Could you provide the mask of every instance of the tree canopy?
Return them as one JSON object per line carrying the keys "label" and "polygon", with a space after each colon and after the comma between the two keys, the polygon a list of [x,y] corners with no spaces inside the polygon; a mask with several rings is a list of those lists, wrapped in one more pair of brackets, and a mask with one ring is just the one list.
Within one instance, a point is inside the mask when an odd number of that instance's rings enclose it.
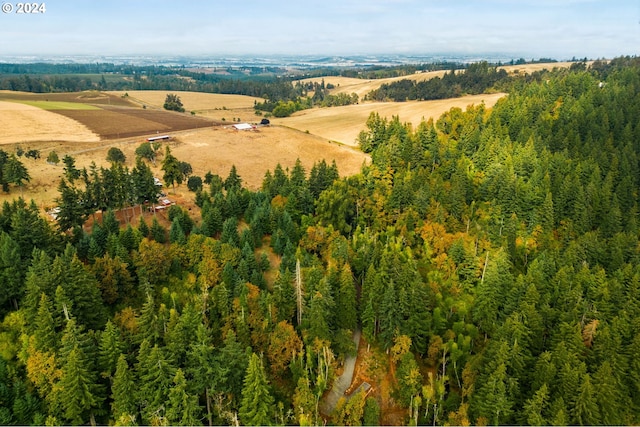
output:
{"label": "tree canopy", "polygon": [[[299,161],[291,170],[275,164],[257,190],[246,189],[234,167],[226,178],[210,173],[194,196],[198,206],[190,211],[177,206],[166,212],[171,227],[158,216],[132,224],[118,224],[112,209],[139,202],[151,192],[149,166],[140,158],[131,172],[121,164],[78,171],[69,159],[60,186],[60,229],[77,231],[63,234],[38,215],[38,206],[18,198],[0,209],[0,420],[4,424],[315,424],[323,415],[340,424],[442,424],[629,425],[640,423],[640,327],[640,262],[638,210],[640,118],[640,63],[637,58],[618,58],[605,64],[539,73],[513,80],[508,95],[490,109],[482,105],[448,111],[439,118],[414,125],[372,114],[359,140],[373,160],[353,176],[340,176],[336,166],[320,160],[307,172]],[[338,403],[333,413],[324,413],[324,396],[353,349],[352,331],[361,329],[369,364],[358,374],[375,385],[367,395],[360,391]],[[98,207],[105,209],[104,219],[87,234],[76,227]],[[175,156],[164,172],[186,173]]]}

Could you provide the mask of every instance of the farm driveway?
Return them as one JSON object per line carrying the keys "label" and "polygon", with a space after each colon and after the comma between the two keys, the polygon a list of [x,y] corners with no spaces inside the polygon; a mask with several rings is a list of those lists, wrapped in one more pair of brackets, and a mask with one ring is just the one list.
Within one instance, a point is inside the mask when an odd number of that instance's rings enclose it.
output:
{"label": "farm driveway", "polygon": [[[326,415],[331,415],[339,399],[344,396],[345,392],[351,384],[353,377],[357,356],[349,356],[345,359],[344,370],[342,374],[334,380],[331,391],[326,396],[321,404],[320,411]],[[353,339],[356,346],[356,355],[357,355],[358,346],[360,341],[361,331],[357,329],[354,333]]]}

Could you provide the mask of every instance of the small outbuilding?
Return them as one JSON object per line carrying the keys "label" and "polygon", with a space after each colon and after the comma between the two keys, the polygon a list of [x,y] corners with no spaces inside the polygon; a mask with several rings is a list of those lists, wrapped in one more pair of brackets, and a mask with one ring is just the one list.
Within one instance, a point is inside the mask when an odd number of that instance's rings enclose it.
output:
{"label": "small outbuilding", "polygon": [[247,123],[239,123],[233,125],[233,128],[237,130],[252,130],[253,128],[253,126]]}

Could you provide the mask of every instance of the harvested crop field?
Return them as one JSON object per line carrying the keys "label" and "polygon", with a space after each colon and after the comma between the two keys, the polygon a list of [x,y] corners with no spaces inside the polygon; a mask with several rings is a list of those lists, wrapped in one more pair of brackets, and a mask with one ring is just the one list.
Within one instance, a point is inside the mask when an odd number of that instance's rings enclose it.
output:
{"label": "harvested crop field", "polygon": [[181,113],[128,107],[102,106],[101,110],[57,110],[58,113],[83,124],[96,133],[103,139],[127,138],[136,136],[206,127],[216,124],[210,120]]}
{"label": "harvested crop field", "polygon": [[[569,68],[574,62],[553,62],[551,63],[534,63],[515,65],[510,65],[498,67],[498,69],[503,69],[510,74],[528,74],[546,69],[548,70],[552,70],[555,68]],[[590,66],[594,61],[588,61],[586,66]]]}
{"label": "harvested crop field", "polygon": [[381,116],[389,119],[393,116],[398,116],[402,122],[408,122],[416,126],[424,119],[437,119],[445,112],[454,107],[465,109],[468,105],[484,102],[487,107],[492,107],[501,97],[505,96],[504,92],[494,94],[472,95],[458,98],[432,101],[386,102],[372,102],[339,107],[325,108],[316,108],[298,112],[290,117],[272,120],[273,124],[278,124],[309,133],[331,140],[357,147],[356,139],[360,131],[366,130],[366,122],[371,112],[378,112]]}
{"label": "harvested crop field", "polygon": [[130,101],[140,104],[162,108],[167,94],[171,93],[179,96],[182,103],[186,111],[203,111],[228,109],[253,108],[254,102],[264,102],[262,98],[239,95],[221,94],[205,93],[181,91],[165,91],[151,90],[149,91],[113,91],[108,93],[112,95],[121,97],[126,93]]}
{"label": "harvested crop field", "polygon": [[0,144],[25,143],[39,141],[99,141],[99,135],[86,126],[72,119],[51,111],[46,111],[37,107],[16,102],[0,101],[0,137]]}

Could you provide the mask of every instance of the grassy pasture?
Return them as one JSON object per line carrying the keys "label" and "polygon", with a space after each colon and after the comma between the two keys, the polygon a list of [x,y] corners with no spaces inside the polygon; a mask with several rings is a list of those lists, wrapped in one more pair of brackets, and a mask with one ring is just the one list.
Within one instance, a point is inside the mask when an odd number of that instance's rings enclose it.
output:
{"label": "grassy pasture", "polygon": [[105,105],[136,106],[124,98],[97,91],[91,91],[60,93],[35,93],[12,91],[0,90],[0,101],[25,101],[34,102],[41,101],[89,104],[97,106]]}
{"label": "grassy pasture", "polygon": [[33,101],[19,100],[14,101],[19,102],[24,104],[29,105],[46,110],[100,110],[100,108],[96,106],[79,102],[50,101],[42,100]]}

